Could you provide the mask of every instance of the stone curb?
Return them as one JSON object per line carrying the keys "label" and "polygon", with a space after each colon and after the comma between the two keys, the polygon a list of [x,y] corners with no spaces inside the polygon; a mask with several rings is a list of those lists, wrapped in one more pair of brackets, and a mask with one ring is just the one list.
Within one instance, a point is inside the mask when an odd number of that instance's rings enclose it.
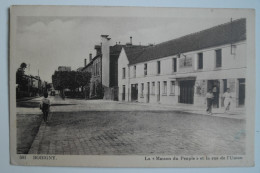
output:
{"label": "stone curb", "polygon": [[[29,154],[38,154],[39,149],[40,145],[40,141],[41,142],[44,135],[44,133],[46,129],[46,124],[43,120],[43,118],[39,128],[38,132],[32,144],[28,153]],[[49,119],[51,118],[52,114],[52,112],[50,112]]]}

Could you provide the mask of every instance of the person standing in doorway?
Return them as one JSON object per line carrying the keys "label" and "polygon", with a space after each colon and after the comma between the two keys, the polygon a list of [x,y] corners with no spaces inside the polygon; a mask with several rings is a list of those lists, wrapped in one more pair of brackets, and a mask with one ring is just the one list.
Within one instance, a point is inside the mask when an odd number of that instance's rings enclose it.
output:
{"label": "person standing in doorway", "polygon": [[214,97],[213,93],[211,89],[209,89],[206,95],[207,109],[208,110],[206,110],[209,115],[212,115],[212,105]]}
{"label": "person standing in doorway", "polygon": [[215,81],[212,89],[213,97],[214,95],[212,102],[212,106],[214,103],[214,106],[218,107],[218,96],[219,92],[218,91],[218,87],[216,82]]}
{"label": "person standing in doorway", "polygon": [[230,91],[230,90],[228,87],[226,91],[223,95],[224,100],[225,112],[224,112],[225,114],[228,110],[229,112],[232,97]]}

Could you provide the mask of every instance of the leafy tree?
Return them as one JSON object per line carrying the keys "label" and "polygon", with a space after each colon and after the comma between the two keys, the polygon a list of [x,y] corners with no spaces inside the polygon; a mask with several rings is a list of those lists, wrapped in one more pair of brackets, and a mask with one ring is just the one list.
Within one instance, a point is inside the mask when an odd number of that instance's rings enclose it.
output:
{"label": "leafy tree", "polygon": [[20,88],[25,88],[28,83],[28,81],[26,77],[25,76],[25,68],[27,67],[26,63],[21,63],[20,67],[17,69],[16,74],[16,84],[18,84]]}
{"label": "leafy tree", "polygon": [[55,71],[53,75],[52,76],[52,82],[55,89],[58,90],[62,91],[67,88],[74,92],[77,88],[81,87],[83,92],[83,87],[89,84],[91,76],[89,72],[71,71]]}

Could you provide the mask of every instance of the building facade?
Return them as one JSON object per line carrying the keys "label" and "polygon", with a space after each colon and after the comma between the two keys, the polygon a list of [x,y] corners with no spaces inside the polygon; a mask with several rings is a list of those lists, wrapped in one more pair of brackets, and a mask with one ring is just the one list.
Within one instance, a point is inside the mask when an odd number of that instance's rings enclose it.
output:
{"label": "building facade", "polygon": [[91,98],[96,98],[100,97],[98,89],[99,89],[99,85],[101,85],[102,80],[101,76],[102,76],[101,72],[102,62],[102,57],[100,51],[100,46],[95,46],[96,51],[96,55],[93,59],[92,56],[92,54],[89,54],[89,62],[87,65],[87,61],[85,58],[85,66],[80,70],[82,71],[91,73],[91,77],[89,86],[87,86],[86,85],[85,90],[87,90],[89,94],[88,97]]}
{"label": "building facade", "polygon": [[69,66],[59,66],[58,69],[58,71],[71,71],[71,67]]}
{"label": "building facade", "polygon": [[132,101],[148,103],[158,103],[171,105],[182,104],[189,104],[199,106],[205,106],[205,97],[207,90],[212,89],[214,96],[213,107],[220,108],[224,106],[223,94],[229,87],[232,95],[231,109],[245,106],[246,60],[246,19],[240,19],[227,23],[192,34],[139,50],[123,48],[119,57],[118,63],[119,101]]}

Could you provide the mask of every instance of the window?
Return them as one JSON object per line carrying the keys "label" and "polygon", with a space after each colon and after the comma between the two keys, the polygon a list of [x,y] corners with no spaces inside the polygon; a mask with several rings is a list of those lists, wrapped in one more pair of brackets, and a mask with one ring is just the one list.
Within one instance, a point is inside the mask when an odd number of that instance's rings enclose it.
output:
{"label": "window", "polygon": [[147,64],[144,64],[144,75],[147,75]]}
{"label": "window", "polygon": [[221,67],[222,65],[222,53],[221,49],[219,49],[215,51],[216,55],[216,67]]}
{"label": "window", "polygon": [[172,66],[173,68],[173,72],[177,72],[177,58],[173,58],[173,62]]}
{"label": "window", "polygon": [[122,78],[125,79],[126,75],[126,69],[124,67],[122,70]]}
{"label": "window", "polygon": [[203,69],[203,53],[198,53],[198,69]]}
{"label": "window", "polygon": [[96,73],[94,72],[96,72],[95,68],[95,64],[93,64],[93,74],[95,77]]}
{"label": "window", "polygon": [[161,70],[160,65],[160,61],[157,61],[157,74],[160,74]]}
{"label": "window", "polygon": [[167,93],[167,81],[164,81],[163,84],[163,94],[166,95]]}
{"label": "window", "polygon": [[171,81],[171,89],[170,87],[171,91],[170,91],[173,96],[175,93],[175,81]]}
{"label": "window", "polygon": [[96,75],[98,75],[98,63],[96,63]]}
{"label": "window", "polygon": [[143,97],[144,89],[144,83],[142,83],[141,86],[141,97]]}
{"label": "window", "polygon": [[134,77],[136,77],[136,66],[134,66]]}
{"label": "window", "polygon": [[98,75],[100,75],[100,64],[102,63],[98,62]]}
{"label": "window", "polygon": [[155,94],[155,82],[152,82],[152,85],[151,94]]}

